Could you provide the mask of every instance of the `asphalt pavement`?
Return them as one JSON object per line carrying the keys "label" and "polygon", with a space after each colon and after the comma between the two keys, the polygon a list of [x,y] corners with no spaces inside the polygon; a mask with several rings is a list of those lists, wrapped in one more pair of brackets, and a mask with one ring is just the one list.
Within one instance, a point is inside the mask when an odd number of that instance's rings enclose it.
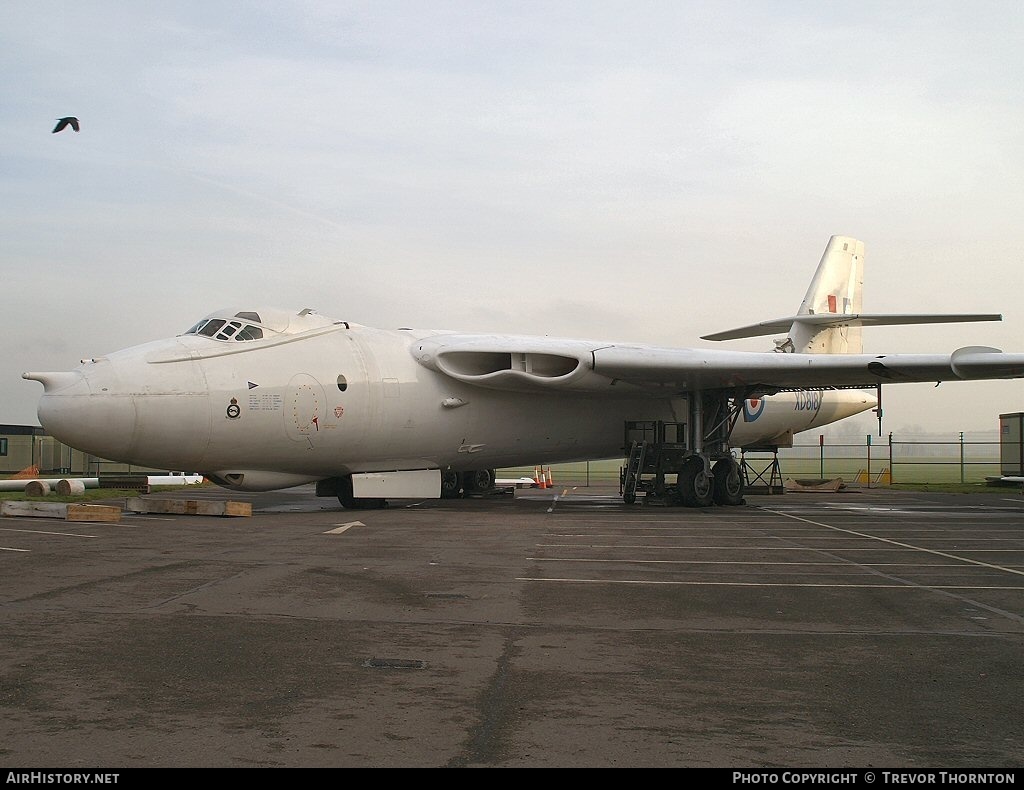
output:
{"label": "asphalt pavement", "polygon": [[151,495],[250,502],[252,517],[126,514],[117,523],[75,523],[33,517],[0,520],[0,764],[18,768],[247,767],[836,767],[1006,768],[1024,766],[1024,497],[1015,489],[988,489],[968,495],[869,490],[748,496],[746,506],[691,509],[622,503],[614,488],[570,486],[473,499],[394,502],[384,510],[349,511],[305,488],[250,496],[209,488]]}

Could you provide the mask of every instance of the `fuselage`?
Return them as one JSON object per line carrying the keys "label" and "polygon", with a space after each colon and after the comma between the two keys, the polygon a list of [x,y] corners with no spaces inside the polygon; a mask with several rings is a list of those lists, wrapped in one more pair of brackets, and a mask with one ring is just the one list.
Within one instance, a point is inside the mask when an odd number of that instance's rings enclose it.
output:
{"label": "fuselage", "polygon": [[[382,330],[323,319],[295,334],[268,335],[248,342],[227,342],[197,333],[140,345],[87,361],[70,373],[25,374],[46,386],[37,412],[44,429],[64,443],[96,456],[151,467],[200,472],[232,487],[254,489],[279,488],[352,473],[420,469],[468,470],[622,457],[624,420],[686,421],[686,399],[627,392],[620,397],[574,392],[522,392],[487,389],[461,382],[418,363],[411,349],[418,341],[437,332],[406,329]],[[732,434],[732,446],[767,443],[841,419],[876,405],[870,392],[813,390],[778,394],[745,403]]]}

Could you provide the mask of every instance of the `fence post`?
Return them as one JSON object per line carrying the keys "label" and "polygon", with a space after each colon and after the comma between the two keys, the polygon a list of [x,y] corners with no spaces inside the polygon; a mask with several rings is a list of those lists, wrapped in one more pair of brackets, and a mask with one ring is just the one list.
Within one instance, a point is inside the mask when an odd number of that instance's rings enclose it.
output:
{"label": "fence post", "polygon": [[819,434],[819,478],[824,480],[824,438],[824,434]]}
{"label": "fence post", "polygon": [[866,473],[867,487],[871,489],[871,470],[870,466],[871,456],[871,434],[866,434]]}
{"label": "fence post", "polygon": [[890,476],[889,480],[890,486],[894,481],[894,476],[893,471],[894,467],[893,460],[893,444],[892,440],[893,436],[892,432],[889,432],[888,437],[889,468]]}
{"label": "fence post", "polygon": [[960,454],[960,481],[962,485],[965,481],[965,466],[964,443],[964,432],[959,432]]}

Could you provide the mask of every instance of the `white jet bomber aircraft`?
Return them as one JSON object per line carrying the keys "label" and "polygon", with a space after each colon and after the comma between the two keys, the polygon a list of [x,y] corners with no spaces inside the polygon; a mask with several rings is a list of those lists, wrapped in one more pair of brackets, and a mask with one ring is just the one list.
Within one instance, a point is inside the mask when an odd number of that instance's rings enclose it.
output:
{"label": "white jet bomber aircraft", "polygon": [[[37,412],[43,428],[65,444],[103,458],[157,468],[198,471],[219,485],[234,490],[272,490],[316,482],[318,496],[337,496],[345,507],[381,507],[388,498],[443,497],[493,486],[495,468],[629,456],[633,485],[624,498],[632,501],[639,472],[655,469],[655,493],[687,506],[741,503],[745,480],[730,448],[792,444],[792,435],[877,407],[876,388],[883,383],[1024,377],[1024,354],[970,346],[947,354],[863,354],[861,326],[1002,319],[999,315],[862,314],[863,243],[836,235],[829,241],[797,315],[703,337],[717,340],[785,333],[770,352],[713,351],[582,340],[408,329],[383,330],[328,318],[312,310],[232,309],[212,313],[183,334],[86,360],[71,372],[24,373],[45,387]],[[635,435],[658,440],[659,459],[654,466],[626,445],[631,425]]]}

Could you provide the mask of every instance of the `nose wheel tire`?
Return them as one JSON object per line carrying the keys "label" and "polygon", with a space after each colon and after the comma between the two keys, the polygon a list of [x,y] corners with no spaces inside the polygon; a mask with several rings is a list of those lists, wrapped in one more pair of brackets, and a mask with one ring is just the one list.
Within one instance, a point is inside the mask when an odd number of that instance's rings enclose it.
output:
{"label": "nose wheel tire", "polygon": [[382,509],[387,507],[387,500],[383,498],[358,498],[354,497],[352,479],[350,475],[346,475],[340,479],[340,490],[338,494],[338,498],[341,505],[347,509],[369,510],[374,509]]}

